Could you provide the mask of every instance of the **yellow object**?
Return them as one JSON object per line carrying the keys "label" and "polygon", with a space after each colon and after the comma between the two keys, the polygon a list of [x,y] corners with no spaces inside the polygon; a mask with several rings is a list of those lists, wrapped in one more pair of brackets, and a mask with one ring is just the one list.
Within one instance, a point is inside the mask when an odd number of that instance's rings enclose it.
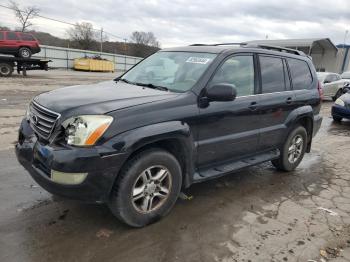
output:
{"label": "yellow object", "polygon": [[114,67],[114,63],[110,61],[106,60],[93,59],[87,58],[79,58],[74,60],[74,69],[76,70],[89,71],[109,72],[114,72],[115,68]]}
{"label": "yellow object", "polygon": [[66,173],[53,170],[51,170],[51,177],[52,181],[57,182],[55,183],[70,185],[74,185],[82,183],[85,179],[87,177],[88,173]]}

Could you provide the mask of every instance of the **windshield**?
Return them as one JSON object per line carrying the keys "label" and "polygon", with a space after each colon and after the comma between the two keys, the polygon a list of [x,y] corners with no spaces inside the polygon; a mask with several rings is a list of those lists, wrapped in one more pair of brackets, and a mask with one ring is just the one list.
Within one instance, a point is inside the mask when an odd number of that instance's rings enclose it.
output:
{"label": "windshield", "polygon": [[144,60],[137,65],[125,74],[121,79],[132,84],[142,85],[150,87],[162,87],[175,92],[185,92],[191,89],[217,55],[209,53],[181,52],[157,52]]}

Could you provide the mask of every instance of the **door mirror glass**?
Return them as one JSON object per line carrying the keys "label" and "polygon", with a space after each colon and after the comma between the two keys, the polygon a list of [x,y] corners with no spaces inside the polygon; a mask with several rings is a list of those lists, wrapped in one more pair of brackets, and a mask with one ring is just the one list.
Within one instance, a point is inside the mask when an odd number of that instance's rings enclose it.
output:
{"label": "door mirror glass", "polygon": [[222,83],[224,84],[216,84],[214,85],[206,91],[206,95],[210,102],[211,101],[232,101],[236,98],[237,92],[235,86],[230,84]]}

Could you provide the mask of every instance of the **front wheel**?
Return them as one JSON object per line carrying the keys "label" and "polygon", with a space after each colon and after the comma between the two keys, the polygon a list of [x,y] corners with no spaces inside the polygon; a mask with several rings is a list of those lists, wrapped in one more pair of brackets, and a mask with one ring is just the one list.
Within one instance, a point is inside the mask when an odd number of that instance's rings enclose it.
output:
{"label": "front wheel", "polygon": [[343,90],[341,89],[339,89],[335,95],[336,96],[332,97],[333,101],[335,101],[343,94]]}
{"label": "front wheel", "polygon": [[342,119],[341,117],[333,116],[335,115],[332,116],[334,121],[338,123],[339,123],[343,120]]}
{"label": "front wheel", "polygon": [[113,189],[111,198],[109,202],[109,206],[113,214],[126,224],[135,227],[143,227],[158,220],[167,214],[171,210],[177,199],[181,189],[182,179],[181,168],[179,163],[175,157],[167,151],[160,149],[149,149],[138,154],[128,161],[116,181]]}
{"label": "front wheel", "polygon": [[304,127],[298,126],[290,133],[287,139],[281,150],[281,156],[277,159],[272,161],[272,163],[277,169],[285,171],[291,171],[295,169],[299,165],[302,160],[306,150],[307,142],[307,133]]}

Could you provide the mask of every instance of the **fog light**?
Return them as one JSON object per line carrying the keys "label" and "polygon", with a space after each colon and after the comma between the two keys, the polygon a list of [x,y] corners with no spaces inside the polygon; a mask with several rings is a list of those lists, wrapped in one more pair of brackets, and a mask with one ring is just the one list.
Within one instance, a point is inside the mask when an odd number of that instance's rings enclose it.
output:
{"label": "fog light", "polygon": [[51,180],[58,183],[62,184],[73,185],[79,184],[83,182],[87,176],[88,173],[68,173],[51,170]]}

